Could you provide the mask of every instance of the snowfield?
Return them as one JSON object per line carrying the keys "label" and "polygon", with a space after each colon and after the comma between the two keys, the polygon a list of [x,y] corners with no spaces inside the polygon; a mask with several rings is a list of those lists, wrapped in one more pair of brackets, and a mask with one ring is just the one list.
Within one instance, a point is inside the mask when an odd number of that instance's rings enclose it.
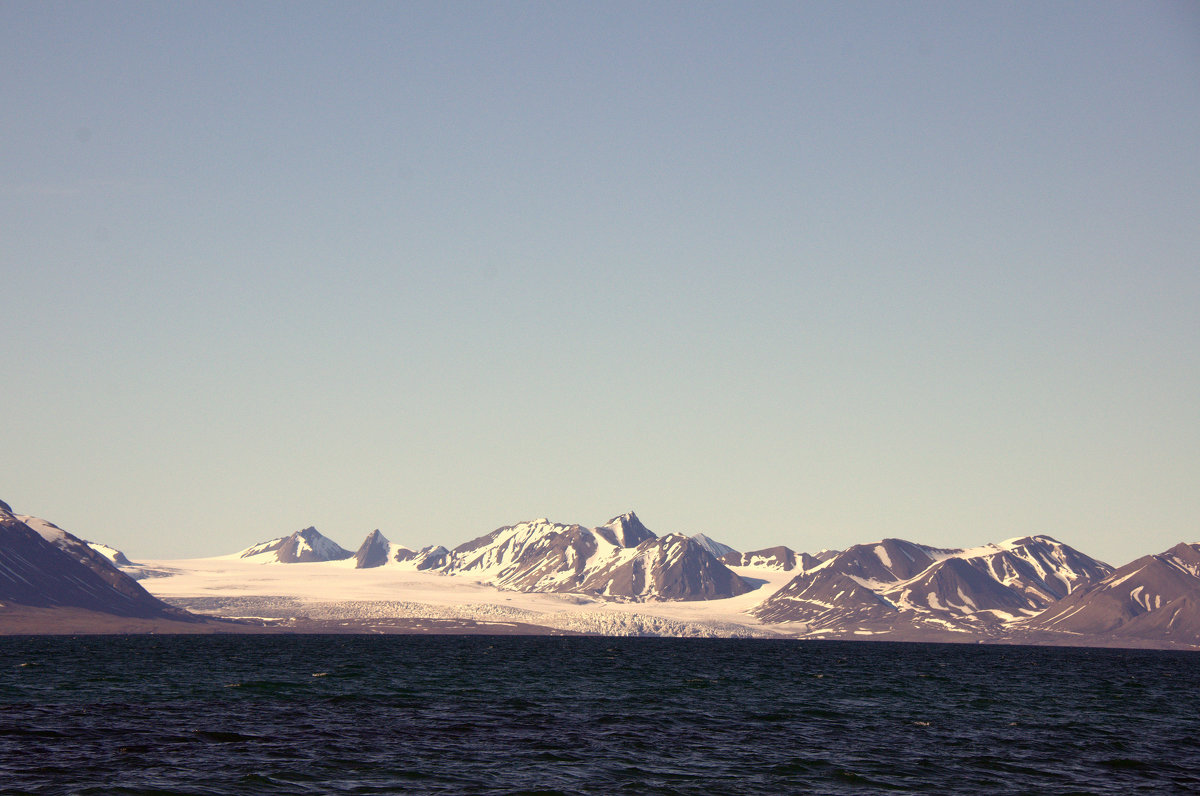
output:
{"label": "snowfield", "polygon": [[406,618],[461,619],[485,622],[521,622],[561,630],[618,635],[721,637],[786,637],[803,635],[804,625],[770,625],[746,613],[788,582],[796,573],[767,568],[740,567],[733,570],[759,587],[744,595],[723,600],[622,602],[572,594],[513,592],[487,585],[474,576],[448,575],[396,566],[355,569],[353,560],[282,564],[269,564],[226,556],[204,559],[141,561],[128,573],[145,575],[138,581],[157,598],[199,614],[276,619],[303,617],[322,620]]}

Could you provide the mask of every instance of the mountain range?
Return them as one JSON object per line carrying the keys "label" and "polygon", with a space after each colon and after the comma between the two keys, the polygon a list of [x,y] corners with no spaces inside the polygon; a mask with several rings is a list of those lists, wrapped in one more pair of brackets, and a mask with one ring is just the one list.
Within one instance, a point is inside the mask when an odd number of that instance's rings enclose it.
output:
{"label": "mountain range", "polygon": [[1091,636],[1106,635],[1122,638],[1155,638],[1195,644],[1200,637],[1200,544],[1181,543],[1162,553],[1142,557],[1071,593],[1028,621],[1027,627],[1048,631]]}
{"label": "mountain range", "polygon": [[1113,568],[1047,536],[1029,536],[971,549],[939,549],[897,539],[853,546],[804,571],[753,610],[754,615],[767,622],[803,622],[813,633],[840,632],[850,628],[863,635],[924,627],[991,634],[1036,615],[1081,587],[1107,576]]}
{"label": "mountain range", "polygon": [[[766,634],[794,637],[1200,647],[1200,544],[1181,544],[1161,554],[1146,556],[1116,569],[1050,537],[1038,534],[962,550],[938,548],[894,538],[811,554],[780,546],[742,552],[704,535],[654,534],[631,511],[594,528],[539,519],[505,526],[451,548],[435,545],[416,550],[392,542],[374,529],[352,553],[311,527],[251,546],[222,559],[250,564],[338,567],[351,579],[355,570],[417,572],[523,594],[563,595],[598,607],[635,604],[652,613],[674,604],[737,605],[738,625]],[[165,575],[132,563],[118,551],[81,540],[44,520],[14,513],[0,503],[0,601],[32,605],[76,605],[119,615],[158,616],[187,620],[189,615],[156,599],[129,576]]]}
{"label": "mountain range", "polygon": [[379,530],[372,531],[353,554],[309,527],[286,537],[259,543],[235,555],[272,564],[354,559],[356,568],[396,566],[435,571],[451,576],[469,576],[503,589],[525,592],[582,594],[621,600],[698,600],[730,597],[746,593],[752,588],[715,556],[733,549],[707,539],[675,534],[657,537],[630,511],[596,528],[554,523],[545,518],[503,527],[451,549],[438,546],[414,550],[389,542]]}

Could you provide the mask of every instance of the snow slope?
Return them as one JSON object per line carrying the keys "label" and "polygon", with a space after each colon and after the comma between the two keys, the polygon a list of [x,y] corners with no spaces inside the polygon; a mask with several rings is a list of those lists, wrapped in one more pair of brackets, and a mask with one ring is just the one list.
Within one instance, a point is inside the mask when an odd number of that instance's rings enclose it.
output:
{"label": "snow slope", "polygon": [[758,586],[754,591],[723,600],[619,602],[580,594],[519,592],[503,589],[466,574],[450,577],[433,571],[397,566],[356,569],[352,561],[295,563],[287,566],[264,566],[254,560],[222,557],[203,559],[142,561],[143,566],[157,575],[141,581],[155,596],[199,613],[264,616],[265,605],[277,615],[323,618],[446,617],[495,621],[498,617],[556,628],[613,634],[795,636],[795,628],[769,628],[745,612],[789,578],[788,572],[739,568],[738,573]]}

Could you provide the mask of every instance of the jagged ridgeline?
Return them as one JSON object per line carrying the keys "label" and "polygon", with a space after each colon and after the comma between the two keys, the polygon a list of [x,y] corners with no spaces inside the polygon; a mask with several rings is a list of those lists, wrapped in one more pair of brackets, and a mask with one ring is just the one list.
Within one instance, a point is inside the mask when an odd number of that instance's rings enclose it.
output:
{"label": "jagged ridgeline", "polygon": [[[502,591],[565,596],[566,601],[533,602],[522,608],[472,603],[468,612],[560,629],[574,614],[554,613],[569,604],[584,632],[628,631],[636,626],[640,632],[780,635],[804,638],[880,638],[918,640],[1200,646],[1200,544],[1181,543],[1163,553],[1145,556],[1116,569],[1046,535],[1023,536],[975,548],[943,549],[894,538],[810,554],[781,545],[743,552],[703,534],[655,534],[631,511],[594,528],[539,519],[501,527],[450,549],[439,544],[416,549],[392,542],[377,528],[352,552],[309,527],[191,568],[184,562],[166,562],[163,568],[132,563],[118,550],[78,538],[45,520],[16,513],[0,502],[0,602],[19,605],[77,607],[124,616],[184,618],[191,616],[158,600],[131,578],[140,577],[167,596],[160,585],[178,573],[194,579],[224,559],[248,564],[318,566],[327,600],[344,588],[353,594],[357,570],[377,572],[372,594],[405,600],[408,589],[433,585],[443,603],[386,608],[406,616],[454,616],[443,596],[457,594],[456,577],[467,590],[490,586]],[[378,613],[347,596],[342,604],[368,617]],[[638,603],[638,614],[612,612],[621,603]],[[671,603],[707,602],[702,614]],[[225,596],[235,598],[243,586],[230,586]],[[330,621],[342,618],[309,605]],[[201,580],[198,593],[213,593]]]}
{"label": "jagged ridgeline", "polygon": [[1107,576],[1113,568],[1047,536],[1029,536],[972,549],[939,549],[894,538],[849,548],[806,570],[753,610],[755,615],[766,622],[803,622],[813,630],[853,628],[865,632],[886,632],[914,622],[940,627],[985,629],[1009,624],[1035,615],[1080,587]]}
{"label": "jagged ridgeline", "polygon": [[310,527],[289,536],[257,544],[239,553],[240,558],[283,563],[354,559],[358,568],[400,566],[452,575],[468,575],[501,588],[525,592],[577,593],[624,600],[698,600],[731,597],[750,592],[750,586],[715,555],[735,552],[706,538],[672,534],[660,537],[645,527],[632,511],[595,528],[555,523],[543,518],[503,527],[448,550],[440,545],[415,550],[389,541],[378,529],[370,532],[356,553],[349,552]]}

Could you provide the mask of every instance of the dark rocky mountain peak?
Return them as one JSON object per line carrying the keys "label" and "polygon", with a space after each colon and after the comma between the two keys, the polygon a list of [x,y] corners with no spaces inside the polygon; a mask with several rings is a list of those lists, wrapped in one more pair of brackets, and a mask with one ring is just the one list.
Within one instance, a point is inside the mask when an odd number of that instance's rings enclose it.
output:
{"label": "dark rocky mountain peak", "polygon": [[826,565],[848,575],[873,581],[890,582],[905,580],[923,571],[935,562],[934,554],[937,550],[900,539],[888,538],[874,543],[855,545],[829,559]]}
{"label": "dark rocky mountain peak", "polygon": [[1170,557],[1176,565],[1200,578],[1200,544],[1190,544],[1182,542],[1162,554],[1166,557]]}
{"label": "dark rocky mountain peak", "polygon": [[383,565],[388,562],[391,545],[379,529],[374,529],[366,538],[354,555],[356,562],[356,568],[371,568]]}
{"label": "dark rocky mountain peak", "polygon": [[657,538],[656,534],[647,529],[634,512],[631,511],[609,520],[606,524],[595,529],[596,533],[611,543],[619,547],[628,548],[636,547],[643,542]]}

